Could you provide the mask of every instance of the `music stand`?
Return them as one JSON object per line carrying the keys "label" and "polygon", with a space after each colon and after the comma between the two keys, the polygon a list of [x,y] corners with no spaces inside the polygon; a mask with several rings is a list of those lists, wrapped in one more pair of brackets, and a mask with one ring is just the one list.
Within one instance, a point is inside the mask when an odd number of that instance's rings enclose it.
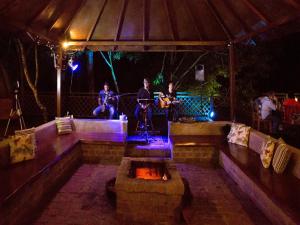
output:
{"label": "music stand", "polygon": [[[145,108],[142,108],[143,112],[142,111],[143,115],[143,121],[145,126],[143,127],[145,127],[144,132],[146,138],[146,142],[149,143],[149,139],[148,124],[148,117],[147,119],[148,112],[148,108],[153,102],[154,104],[154,99],[139,99],[137,100],[139,104],[145,105]],[[153,129],[152,121],[150,121],[151,123],[151,129]],[[138,126],[139,124],[140,120],[139,122],[138,120]]]}

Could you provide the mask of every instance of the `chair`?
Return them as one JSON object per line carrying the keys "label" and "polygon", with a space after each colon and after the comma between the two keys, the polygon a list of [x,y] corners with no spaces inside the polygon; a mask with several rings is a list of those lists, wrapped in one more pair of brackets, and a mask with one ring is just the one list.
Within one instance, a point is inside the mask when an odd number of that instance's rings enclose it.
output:
{"label": "chair", "polygon": [[264,119],[264,121],[261,117],[261,108],[259,104],[257,102],[253,101],[252,102],[251,104],[252,108],[252,127],[260,131],[265,131],[269,133],[273,132],[272,131],[272,121],[269,119]]}

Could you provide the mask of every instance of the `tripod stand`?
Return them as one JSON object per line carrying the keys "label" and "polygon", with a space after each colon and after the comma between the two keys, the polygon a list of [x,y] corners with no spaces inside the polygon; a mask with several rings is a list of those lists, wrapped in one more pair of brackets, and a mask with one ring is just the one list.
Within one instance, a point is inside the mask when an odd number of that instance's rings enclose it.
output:
{"label": "tripod stand", "polygon": [[10,112],[9,118],[7,123],[4,135],[5,136],[7,135],[8,129],[12,119],[15,118],[19,119],[20,129],[25,129],[26,127],[20,104],[18,95],[19,91],[18,89],[15,89],[14,94],[14,102]]}

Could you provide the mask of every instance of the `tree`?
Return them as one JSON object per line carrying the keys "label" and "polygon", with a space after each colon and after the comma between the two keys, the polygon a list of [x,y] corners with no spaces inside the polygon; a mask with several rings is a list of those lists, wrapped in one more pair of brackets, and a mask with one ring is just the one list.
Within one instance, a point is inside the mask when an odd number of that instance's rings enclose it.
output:
{"label": "tree", "polygon": [[35,54],[35,75],[34,82],[32,81],[30,77],[28,68],[27,63],[26,57],[23,45],[19,39],[17,39],[16,42],[17,46],[17,50],[20,57],[20,61],[23,69],[23,73],[29,86],[32,91],[36,102],[38,106],[42,112],[44,122],[47,122],[48,120],[48,114],[47,109],[42,103],[39,98],[37,87],[39,76],[39,69],[38,56],[38,52],[37,45],[35,45],[35,50],[34,48]]}
{"label": "tree", "polygon": [[108,66],[111,72],[112,77],[114,82],[117,93],[120,93],[116,75],[113,62],[121,60],[121,58],[127,58],[128,60],[133,62],[135,63],[143,56],[139,53],[132,54],[134,53],[116,52],[108,51],[107,54],[106,54],[101,51],[100,52],[100,53],[105,62]]}

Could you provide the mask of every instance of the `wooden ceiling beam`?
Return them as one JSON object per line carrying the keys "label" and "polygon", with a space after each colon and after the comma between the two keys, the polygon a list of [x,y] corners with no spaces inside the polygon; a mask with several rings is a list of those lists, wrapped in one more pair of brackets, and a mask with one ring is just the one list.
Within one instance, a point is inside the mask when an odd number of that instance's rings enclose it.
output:
{"label": "wooden ceiling beam", "polygon": [[300,3],[294,0],[285,0],[287,3],[288,4],[295,8],[295,9],[300,10]]}
{"label": "wooden ceiling beam", "polygon": [[217,10],[213,4],[212,4],[210,0],[205,0],[206,3],[211,12],[214,16],[218,23],[221,27],[223,30],[229,41],[232,41],[233,40],[233,36],[230,31],[229,29],[223,21],[221,17],[217,11]]}
{"label": "wooden ceiling beam", "polygon": [[103,13],[105,7],[107,3],[107,0],[104,0],[103,4],[95,21],[89,32],[87,36],[86,41],[90,41],[91,37],[92,37],[94,32],[101,17]]}
{"label": "wooden ceiling beam", "polygon": [[271,23],[267,26],[260,29],[256,31],[253,31],[249,33],[248,34],[234,40],[234,43],[238,43],[249,39],[262,33],[264,33],[274,28],[290,22],[296,20],[300,18],[300,14],[296,14],[298,15],[282,18],[281,20]]}
{"label": "wooden ceiling beam", "polygon": [[68,41],[68,45],[71,46],[224,46],[229,42],[225,41],[187,41],[189,40],[183,41],[116,41],[110,40],[112,41],[74,41],[70,40],[72,41]]}
{"label": "wooden ceiling beam", "polygon": [[197,32],[198,36],[201,39],[199,40],[203,40],[207,39],[207,36],[202,32],[200,32],[204,30],[202,26],[199,26],[199,24],[197,22],[195,18],[196,18],[194,14],[188,1],[187,0],[183,0],[183,4],[185,9],[187,12],[187,13],[191,19],[194,26]]}
{"label": "wooden ceiling beam", "polygon": [[50,4],[53,0],[49,0],[42,8],[41,6],[41,9],[36,12],[26,23],[26,26],[29,27],[32,25],[32,24],[41,14]]}
{"label": "wooden ceiling beam", "polygon": [[77,7],[76,11],[75,11],[70,19],[68,24],[62,33],[62,34],[66,35],[68,30],[69,30],[73,23],[76,16],[78,12],[80,12],[84,5],[86,4],[87,0],[83,0],[79,3],[81,4]]}
{"label": "wooden ceiling beam", "polygon": [[179,40],[178,30],[177,29],[177,25],[175,23],[173,18],[175,17],[173,12],[171,11],[169,3],[169,0],[163,0],[164,8],[166,13],[169,26],[171,30],[172,39],[175,40]]}
{"label": "wooden ceiling beam", "polygon": [[5,4],[0,10],[0,15],[4,13],[14,7],[14,4],[19,0],[11,0],[11,1]]}
{"label": "wooden ceiling beam", "polygon": [[224,1],[224,4],[228,10],[233,16],[241,25],[243,29],[247,32],[252,32],[252,30],[245,22],[232,7],[232,6],[228,1]]}
{"label": "wooden ceiling beam", "polygon": [[65,0],[61,0],[57,6],[54,12],[49,21],[50,21],[50,24],[47,30],[48,33],[54,28],[55,24],[58,19],[63,13],[65,9],[66,4],[67,6],[67,1]]}
{"label": "wooden ceiling beam", "polygon": [[[148,11],[149,9],[148,2],[147,0],[143,0],[143,38],[142,36],[143,41],[147,41],[149,36],[149,15]],[[148,49],[144,46],[143,49],[144,51]]]}
{"label": "wooden ceiling beam", "polygon": [[124,20],[125,12],[127,7],[128,1],[129,0],[123,0],[122,2],[122,6],[118,20],[117,28],[115,38],[114,40],[117,41],[119,40],[120,35],[122,28]]}
{"label": "wooden ceiling beam", "polygon": [[242,0],[248,8],[262,20],[267,24],[271,22],[270,19],[268,19],[266,15],[260,10],[249,0]]}

